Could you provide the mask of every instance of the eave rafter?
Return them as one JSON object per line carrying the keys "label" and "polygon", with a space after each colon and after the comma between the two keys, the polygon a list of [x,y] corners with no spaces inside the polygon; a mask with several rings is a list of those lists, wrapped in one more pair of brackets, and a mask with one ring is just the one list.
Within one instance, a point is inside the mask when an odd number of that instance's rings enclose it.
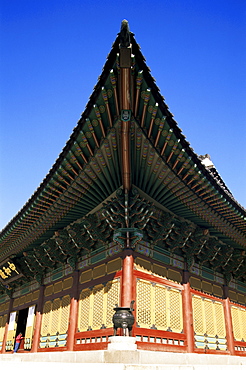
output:
{"label": "eave rafter", "polygon": [[[142,69],[136,76],[136,96],[137,96],[135,109],[136,117],[136,121],[142,130],[144,135],[149,141],[149,145],[155,148],[157,152],[161,157],[166,166],[164,171],[169,174],[169,181],[166,174],[166,179],[163,183],[165,186],[166,199],[164,194],[162,198],[156,199],[166,206],[170,206],[173,211],[179,212],[177,207],[172,208],[175,200],[170,203],[168,199],[170,193],[167,188],[176,196],[178,187],[177,182],[183,189],[183,195],[178,197],[180,206],[180,201],[194,213],[199,217],[202,217],[206,222],[210,221],[206,215],[207,211],[203,214],[203,204],[209,205],[209,211],[212,216],[214,227],[238,243],[245,248],[246,244],[245,236],[246,232],[245,213],[242,208],[240,210],[231,196],[224,192],[213,180],[209,175],[208,172],[190,147],[172,117],[165,104],[159,104],[160,94],[155,89],[152,94],[152,89],[153,82],[148,75],[148,71],[145,71],[145,77]],[[136,147],[139,147],[139,138],[141,134],[139,133],[136,143]],[[143,147],[147,147],[146,139]],[[145,176],[149,173],[147,170]]]}
{"label": "eave rafter", "polygon": [[211,235],[208,230],[200,227],[163,209],[158,208],[151,200],[148,200],[134,187],[129,194],[127,206],[127,212],[129,220],[129,227],[125,230],[125,195],[123,189],[119,189],[112,198],[103,203],[100,209],[74,222],[62,229],[55,231],[52,236],[31,250],[27,250],[17,257],[12,256],[12,260],[24,276],[20,281],[13,281],[8,288],[11,292],[19,283],[23,283],[23,279],[28,282],[34,278],[40,283],[47,272],[61,265],[68,264],[74,269],[82,258],[90,259],[95,249],[107,245],[109,241],[115,241],[122,249],[124,245],[124,234],[127,230],[130,235],[131,243],[133,247],[143,239],[148,242],[151,249],[158,247],[179,255],[183,256],[190,271],[195,263],[201,267],[205,266],[223,274],[227,283],[233,278],[246,280],[245,270],[246,262],[246,255],[241,250],[233,248]]}

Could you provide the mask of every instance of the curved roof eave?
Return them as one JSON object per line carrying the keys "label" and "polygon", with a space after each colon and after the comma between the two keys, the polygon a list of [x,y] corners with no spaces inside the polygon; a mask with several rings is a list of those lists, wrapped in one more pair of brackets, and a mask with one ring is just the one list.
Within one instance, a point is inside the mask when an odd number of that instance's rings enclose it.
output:
{"label": "curved roof eave", "polygon": [[[0,235],[0,239],[4,238],[22,223],[22,219],[25,219],[25,214],[33,207],[35,207],[35,203],[39,197],[53,179],[56,173],[62,164],[64,160],[70,151],[81,130],[84,126],[86,120],[99,96],[117,56],[119,45],[119,35],[115,41],[102,71],[102,73],[98,81],[82,115],[65,146],[51,169],[43,181],[35,192],[20,211],[18,213],[7,225],[2,231]],[[143,75],[146,82],[159,105],[159,107],[163,114],[167,117],[168,123],[172,128],[182,147],[202,174],[206,180],[226,201],[226,207],[233,208],[233,212],[238,213],[243,220],[246,220],[246,210],[233,198],[231,194],[222,187],[205,167],[198,156],[193,150],[183,134],[177,123],[174,119],[172,114],[165,103],[164,98],[161,94],[153,78],[137,43],[136,42],[133,34],[131,34],[132,51],[135,56],[137,64],[143,71]],[[47,235],[46,231],[43,236]]]}

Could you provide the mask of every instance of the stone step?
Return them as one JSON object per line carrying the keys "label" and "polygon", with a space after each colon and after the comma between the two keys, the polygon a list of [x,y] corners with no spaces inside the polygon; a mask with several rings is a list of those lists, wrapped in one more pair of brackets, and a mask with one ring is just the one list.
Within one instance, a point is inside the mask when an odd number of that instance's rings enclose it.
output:
{"label": "stone step", "polygon": [[88,351],[78,351],[68,352],[68,351],[54,352],[22,353],[12,354],[13,353],[0,354],[0,369],[17,370],[50,370],[59,367],[59,370],[72,370],[76,369],[91,370],[153,370],[246,370],[246,357],[234,356],[224,355],[226,354],[215,355],[188,353],[179,353],[152,351],[137,350],[134,342],[135,338],[125,337],[112,337],[109,345],[108,350]]}
{"label": "stone step", "polygon": [[166,364],[168,365],[160,364],[121,364],[113,363],[115,364],[99,363],[76,363],[38,362],[34,362],[18,361],[18,359],[14,359],[12,360],[8,360],[1,362],[5,369],[12,370],[50,370],[54,370],[54,368],[59,367],[59,370],[77,370],[81,369],[86,370],[246,370],[246,365],[178,365]]}

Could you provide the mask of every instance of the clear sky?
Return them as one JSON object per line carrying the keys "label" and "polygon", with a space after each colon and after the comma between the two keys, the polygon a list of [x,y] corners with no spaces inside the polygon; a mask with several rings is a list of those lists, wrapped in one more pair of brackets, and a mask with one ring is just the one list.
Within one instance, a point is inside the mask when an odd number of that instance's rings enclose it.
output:
{"label": "clear sky", "polygon": [[134,33],[159,88],[176,121],[197,154],[209,154],[218,171],[238,202],[246,208],[246,14],[246,0],[131,0],[99,1],[87,0],[0,0],[0,100],[0,229],[4,227],[24,205],[48,173],[64,146],[84,109],[118,32],[123,19],[129,20],[130,30]]}

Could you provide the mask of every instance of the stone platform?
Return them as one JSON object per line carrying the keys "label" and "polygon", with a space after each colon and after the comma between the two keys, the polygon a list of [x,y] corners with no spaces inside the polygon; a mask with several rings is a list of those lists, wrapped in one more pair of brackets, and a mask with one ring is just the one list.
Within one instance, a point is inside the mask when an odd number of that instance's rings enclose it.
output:
{"label": "stone platform", "polygon": [[34,353],[0,354],[0,368],[11,370],[50,370],[56,368],[60,370],[73,370],[77,369],[90,370],[246,370],[246,357],[222,355],[195,354],[181,353],[161,352],[138,350],[137,351],[134,338],[124,337],[112,337],[108,350],[67,352],[56,352]]}

